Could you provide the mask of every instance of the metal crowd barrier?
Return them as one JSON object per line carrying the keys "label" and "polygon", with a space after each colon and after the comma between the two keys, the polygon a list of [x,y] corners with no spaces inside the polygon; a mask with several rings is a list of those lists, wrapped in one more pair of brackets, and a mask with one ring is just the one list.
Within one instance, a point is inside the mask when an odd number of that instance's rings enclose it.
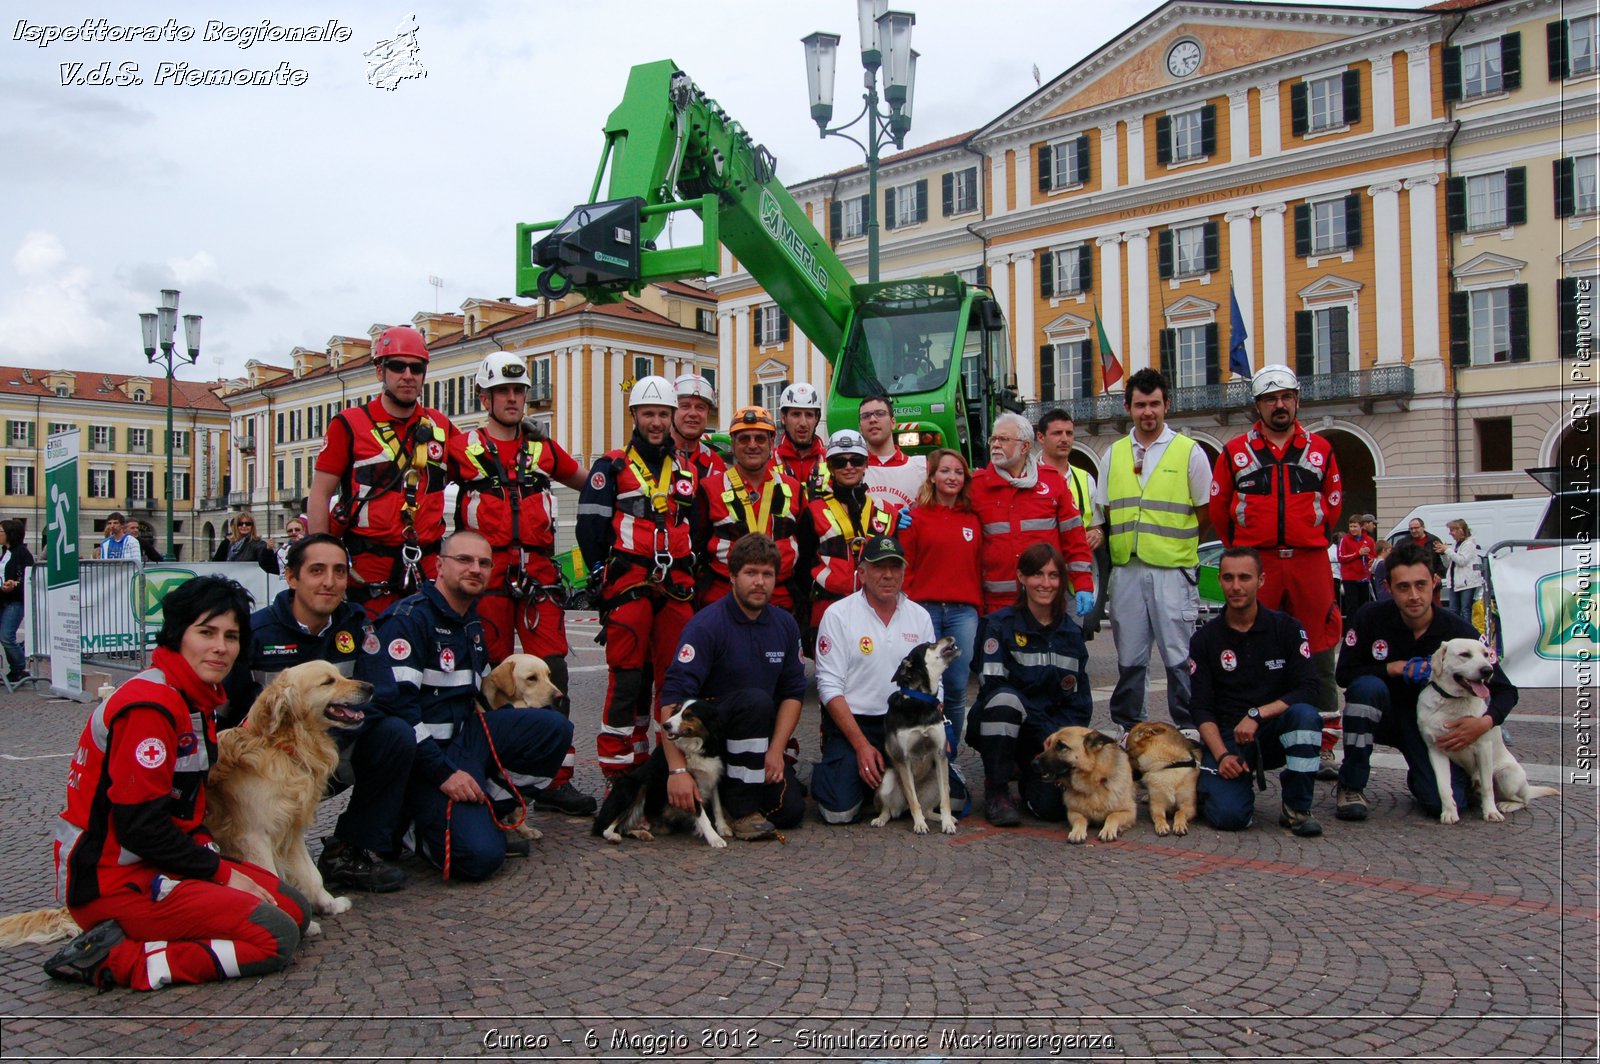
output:
{"label": "metal crowd barrier", "polygon": [[94,664],[141,671],[148,663],[144,624],[147,611],[147,583],[138,576],[143,565],[135,560],[86,560],[80,561],[80,610],[83,664],[87,667]]}

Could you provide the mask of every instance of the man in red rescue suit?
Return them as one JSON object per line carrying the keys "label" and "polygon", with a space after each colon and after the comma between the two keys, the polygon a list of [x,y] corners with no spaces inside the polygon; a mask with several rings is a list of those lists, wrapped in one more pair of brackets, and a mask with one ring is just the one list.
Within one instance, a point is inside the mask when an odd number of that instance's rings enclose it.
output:
{"label": "man in red rescue suit", "polygon": [[286,967],[310,921],[309,901],[267,869],[221,857],[205,827],[207,774],[217,757],[216,709],[227,701],[222,684],[248,637],[251,598],[240,585],[221,576],[202,576],[187,581],[165,597],[163,622],[149,668],[120,685],[90,716],[69,769],[66,806],[57,825],[54,848],[59,897],[84,932],[49,959],[43,968],[53,978],[106,988],[116,984],[142,990],[268,973]]}
{"label": "man in red rescue suit", "polygon": [[777,425],[764,407],[752,406],[737,410],[729,427],[735,464],[701,479],[694,528],[695,549],[702,567],[698,605],[703,608],[729,594],[732,587],[728,561],[732,545],[747,533],[758,532],[770,537],[778,550],[779,560],[769,604],[789,612],[793,609],[799,521],[806,517],[805,495],[799,483],[779,470],[772,460],[772,445]]}
{"label": "man in red rescue suit", "polygon": [[808,518],[800,523],[799,557],[812,559],[809,589],[811,607],[810,622],[805,631],[805,645],[808,655],[813,647],[822,616],[828,606],[858,591],[858,564],[864,543],[874,535],[893,536],[899,507],[875,502],[866,485],[868,446],[861,432],[843,428],[831,435],[826,456],[832,491],[808,502]]}
{"label": "man in red rescue suit", "polygon": [[1343,631],[1328,559],[1329,529],[1336,529],[1342,502],[1341,482],[1331,443],[1298,423],[1299,381],[1294,371],[1283,365],[1267,365],[1251,378],[1251,392],[1258,418],[1254,426],[1226,444],[1215,463],[1209,505],[1210,518],[1225,546],[1256,548],[1264,563],[1259,604],[1294,616],[1307,633],[1318,682],[1317,708],[1325,721],[1319,779],[1334,778],[1333,751],[1338,741],[1339,703],[1334,677],[1336,653]]}
{"label": "man in red rescue suit", "polygon": [[702,479],[714,472],[724,472],[726,465],[723,458],[704,441],[703,436],[716,401],[715,393],[710,383],[696,371],[677,376],[675,381],[676,409],[671,420],[671,435],[678,463],[693,465],[698,476]]}
{"label": "man in red rescue suit", "polygon": [[782,431],[774,457],[784,473],[797,480],[805,491],[807,500],[820,498],[830,490],[830,480],[826,460],[826,445],[818,434],[822,406],[818,390],[810,383],[798,382],[787,386],[780,396],[779,415]]}
{"label": "man in red rescue suit", "polygon": [[[549,594],[561,581],[554,563],[555,529],[550,506],[552,480],[580,492],[586,481],[574,458],[554,441],[545,439],[536,422],[524,422],[530,381],[523,355],[499,351],[485,358],[474,377],[479,399],[489,415],[483,426],[450,438],[451,473],[460,486],[455,515],[457,528],[480,532],[492,546],[494,564],[485,593],[476,603],[492,666],[513,653],[515,635],[522,652],[539,657],[549,666],[551,680],[562,693],[552,708],[569,715],[567,656],[569,649],[562,605]],[[540,809],[552,809],[575,816],[593,816],[597,802],[571,785],[576,752],[571,749],[553,780],[514,780]]]}
{"label": "man in red rescue suit", "polygon": [[329,424],[323,446],[316,459],[307,512],[310,532],[330,532],[343,540],[352,558],[349,598],[362,604],[374,620],[392,603],[417,591],[423,580],[437,577],[439,544],[444,534],[444,495],[448,440],[457,432],[443,413],[420,404],[430,354],[421,333],[409,327],[390,327],[380,335],[373,348],[373,359],[381,386],[381,394],[370,403],[340,411]]}
{"label": "man in red rescue suit", "polygon": [[603,566],[600,593],[606,661],[610,677],[596,748],[601,771],[609,780],[624,774],[649,756],[649,690],[658,692],[692,610],[695,575],[690,523],[699,477],[695,464],[679,461],[670,428],[678,403],[671,383],[661,376],[643,376],[631,390],[628,403],[636,427],[626,448],[609,452],[594,463],[579,500],[576,527],[577,542],[588,565]]}

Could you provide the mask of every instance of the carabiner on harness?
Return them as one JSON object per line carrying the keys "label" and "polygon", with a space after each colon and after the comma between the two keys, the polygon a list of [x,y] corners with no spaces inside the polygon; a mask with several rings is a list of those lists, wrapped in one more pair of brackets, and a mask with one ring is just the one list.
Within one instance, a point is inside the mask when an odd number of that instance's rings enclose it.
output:
{"label": "carabiner on harness", "polygon": [[670,542],[668,530],[664,525],[658,523],[655,529],[653,544],[654,549],[653,562],[650,578],[651,583],[661,583],[666,580],[674,560],[670,552]]}

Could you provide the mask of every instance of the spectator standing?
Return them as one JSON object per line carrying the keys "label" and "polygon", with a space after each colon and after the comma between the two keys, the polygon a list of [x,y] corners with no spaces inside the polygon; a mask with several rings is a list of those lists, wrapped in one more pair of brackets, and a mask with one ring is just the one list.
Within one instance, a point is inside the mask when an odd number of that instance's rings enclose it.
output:
{"label": "spectator standing", "polygon": [[0,520],[0,646],[4,651],[7,666],[6,683],[16,684],[29,678],[25,655],[17,640],[17,633],[23,618],[25,589],[28,569],[35,564],[33,556],[26,546],[22,522],[15,519]]}
{"label": "spectator standing", "polygon": [[229,538],[218,544],[211,560],[218,562],[260,562],[264,556],[270,556],[274,553],[270,544],[259,537],[255,520],[252,514],[245,512],[237,515],[232,519]]}
{"label": "spectator standing", "polygon": [[1446,561],[1445,586],[1449,596],[1449,609],[1471,624],[1474,604],[1480,595],[1483,582],[1481,568],[1483,552],[1471,535],[1470,528],[1465,520],[1457,518],[1446,523],[1454,545],[1438,544],[1435,549]]}
{"label": "spectator standing", "polygon": [[1343,589],[1341,604],[1344,630],[1348,631],[1352,625],[1355,612],[1373,598],[1372,572],[1377,546],[1370,536],[1365,534],[1359,517],[1351,517],[1347,524],[1348,533],[1339,539],[1338,556]]}

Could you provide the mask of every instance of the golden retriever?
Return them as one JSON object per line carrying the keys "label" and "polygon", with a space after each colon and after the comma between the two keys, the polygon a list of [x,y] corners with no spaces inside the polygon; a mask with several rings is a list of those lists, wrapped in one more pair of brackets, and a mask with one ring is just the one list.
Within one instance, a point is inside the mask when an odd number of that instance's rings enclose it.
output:
{"label": "golden retriever", "polygon": [[1134,824],[1137,819],[1134,782],[1128,756],[1115,740],[1094,729],[1083,727],[1068,727],[1056,731],[1046,738],[1038,763],[1041,776],[1055,781],[1062,791],[1069,827],[1068,843],[1079,844],[1085,841],[1090,821],[1103,822],[1097,837],[1102,841],[1114,841],[1121,830]]}
{"label": "golden retriever", "polygon": [[[548,666],[540,657],[527,654],[511,654],[491,670],[479,688],[486,705],[492,709],[507,708],[545,708],[553,705],[564,694],[551,680]],[[532,840],[542,839],[542,833],[528,822],[527,809],[515,827],[518,836]]]}
{"label": "golden retriever", "polygon": [[[350,909],[349,899],[329,895],[303,841],[339,757],[330,729],[358,727],[372,690],[369,684],[344,678],[332,664],[315,660],[285,670],[256,698],[243,725],[219,733],[217,759],[208,776],[206,826],[224,854],[274,870],[279,877],[302,892],[319,913],[336,914]],[[0,920],[0,947],[70,939],[82,930],[64,907],[12,915]]]}
{"label": "golden retriever", "polygon": [[330,730],[358,727],[365,717],[360,707],[370,702],[372,685],[344,678],[332,664],[313,660],[285,670],[256,698],[242,725],[219,733],[217,761],[208,776],[206,826],[224,854],[270,869],[306,896],[318,913],[339,914],[351,908],[348,898],[331,896],[305,846],[305,836],[340,756]]}
{"label": "golden retriever", "polygon": [[1147,721],[1135,725],[1127,734],[1125,748],[1135,774],[1145,784],[1149,811],[1157,836],[1186,835],[1189,820],[1195,816],[1200,765],[1198,746],[1183,736],[1177,728],[1168,723]]}

